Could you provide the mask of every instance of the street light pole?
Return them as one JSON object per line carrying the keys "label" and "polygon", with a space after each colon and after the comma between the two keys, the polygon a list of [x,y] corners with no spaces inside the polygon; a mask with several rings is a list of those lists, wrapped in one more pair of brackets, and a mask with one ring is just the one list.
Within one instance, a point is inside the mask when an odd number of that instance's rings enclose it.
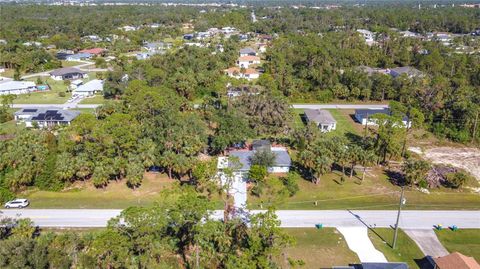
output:
{"label": "street light pole", "polygon": [[398,232],[398,226],[401,212],[402,206],[404,203],[405,205],[404,194],[404,187],[402,186],[401,190],[401,194],[400,198],[399,205],[396,222],[394,234],[394,236],[392,248],[395,249],[396,245],[397,238]]}

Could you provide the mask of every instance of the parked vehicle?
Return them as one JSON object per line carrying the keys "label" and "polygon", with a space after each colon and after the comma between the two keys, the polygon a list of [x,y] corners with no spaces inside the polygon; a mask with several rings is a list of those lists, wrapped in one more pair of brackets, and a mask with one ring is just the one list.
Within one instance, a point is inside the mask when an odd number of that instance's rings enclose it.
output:
{"label": "parked vehicle", "polygon": [[3,206],[6,208],[23,208],[28,206],[29,205],[29,201],[26,199],[16,199],[14,200],[9,201]]}

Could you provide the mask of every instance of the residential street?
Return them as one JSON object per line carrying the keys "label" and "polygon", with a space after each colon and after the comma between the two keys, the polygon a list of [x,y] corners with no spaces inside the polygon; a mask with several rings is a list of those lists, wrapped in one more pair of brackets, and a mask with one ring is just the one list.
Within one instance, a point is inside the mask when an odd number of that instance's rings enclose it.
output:
{"label": "residential street", "polygon": [[[22,76],[21,79],[25,79],[40,76],[50,76],[50,72],[54,70],[46,70],[46,71],[30,74]],[[94,64],[94,62],[84,61],[79,61],[83,63],[72,67],[74,67],[78,68],[82,70],[83,67],[89,66]]]}
{"label": "residential street", "polygon": [[379,104],[381,105],[373,104],[292,104],[292,107],[296,109],[377,109],[388,108],[388,104]]}
{"label": "residential street", "polygon": [[[319,211],[299,210],[278,210],[277,214],[282,223],[281,227],[315,227],[315,224],[321,223],[326,227],[390,227],[394,225],[396,218],[396,211],[392,210],[364,211],[332,210]],[[113,209],[25,209],[19,210],[15,209],[4,209],[3,214],[8,217],[23,217],[32,219],[36,225],[44,227],[104,227],[109,219],[119,214],[121,210]],[[442,224],[445,228],[451,225],[457,225],[460,229],[465,228],[480,228],[480,211],[410,211],[406,210],[402,212],[399,227],[406,229],[431,229],[435,225]],[[214,218],[223,218],[223,211],[218,210],[214,212]],[[255,213],[260,211],[255,210],[250,213]]]}

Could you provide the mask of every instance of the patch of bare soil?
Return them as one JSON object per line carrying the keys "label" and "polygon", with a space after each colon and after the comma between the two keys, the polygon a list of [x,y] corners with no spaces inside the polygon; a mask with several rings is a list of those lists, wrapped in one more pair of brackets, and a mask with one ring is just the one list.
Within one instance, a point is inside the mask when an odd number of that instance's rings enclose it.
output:
{"label": "patch of bare soil", "polygon": [[476,148],[468,148],[446,147],[435,147],[422,149],[417,147],[410,147],[409,150],[436,164],[442,164],[449,165],[466,170],[468,172],[478,180],[480,181],[480,149]]}

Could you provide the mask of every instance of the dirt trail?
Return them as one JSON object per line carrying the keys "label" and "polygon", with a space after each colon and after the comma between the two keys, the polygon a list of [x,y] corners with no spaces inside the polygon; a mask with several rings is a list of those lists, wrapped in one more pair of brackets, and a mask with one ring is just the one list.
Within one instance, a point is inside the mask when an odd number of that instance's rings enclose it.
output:
{"label": "dirt trail", "polygon": [[410,147],[409,150],[418,154],[427,159],[433,163],[438,164],[442,164],[451,165],[451,166],[464,169],[471,174],[480,181],[480,149],[474,148],[466,148],[444,147],[426,148],[422,150],[421,148],[417,147]]}

